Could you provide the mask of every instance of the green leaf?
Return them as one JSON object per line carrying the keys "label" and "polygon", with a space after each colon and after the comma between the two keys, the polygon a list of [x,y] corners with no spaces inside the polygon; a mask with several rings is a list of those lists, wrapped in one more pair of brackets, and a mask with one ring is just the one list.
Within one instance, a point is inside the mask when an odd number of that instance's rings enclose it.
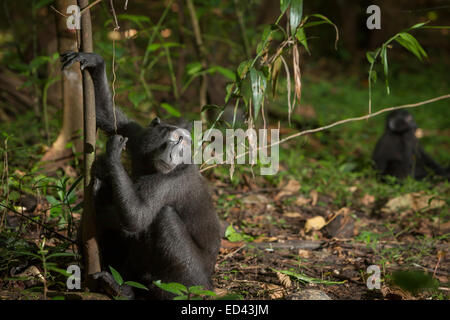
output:
{"label": "green leaf", "polygon": [[381,55],[382,63],[384,68],[384,72],[386,87],[387,93],[389,96],[390,92],[390,91],[388,79],[388,66],[387,51],[387,47],[385,46],[383,46],[381,51]]}
{"label": "green leaf", "polygon": [[298,40],[305,48],[308,53],[311,54],[310,50],[309,49],[306,36],[305,31],[303,27],[297,29],[296,37]]}
{"label": "green leaf", "polygon": [[208,105],[203,106],[201,110],[201,112],[203,112],[207,110],[216,109],[222,109],[222,107],[217,105],[212,104],[208,104]]}
{"label": "green leaf", "polygon": [[290,22],[291,34],[296,34],[297,27],[298,27],[302,19],[303,9],[303,0],[291,0],[290,13]]}
{"label": "green leaf", "polygon": [[71,273],[68,273],[66,270],[59,268],[58,267],[47,264],[47,270],[55,271],[56,272],[66,277],[72,276],[71,275]]}
{"label": "green leaf", "polygon": [[423,26],[429,23],[429,20],[428,22],[418,23],[409,28],[409,30],[421,28]]}
{"label": "green leaf", "polygon": [[122,285],[124,282],[122,277],[117,270],[116,271],[113,267],[109,266],[109,268],[114,279],[117,283],[118,285]]}
{"label": "green leaf", "polygon": [[27,255],[27,256],[31,256],[40,260],[41,260],[41,256],[38,255],[34,253],[22,251],[15,251],[16,254]]}
{"label": "green leaf", "polygon": [[182,46],[178,43],[171,42],[167,42],[165,43],[153,43],[149,45],[148,44],[147,50],[151,52],[157,51],[158,49],[163,48],[179,47]]}
{"label": "green leaf", "polygon": [[375,62],[375,52],[371,51],[370,51],[366,53],[366,57],[369,63],[372,64]]}
{"label": "green leaf", "polygon": [[71,211],[74,212],[78,211],[82,209],[84,205],[84,201],[81,201],[81,202],[74,206]]}
{"label": "green leaf", "polygon": [[329,19],[325,16],[320,14],[312,14],[309,16],[317,18],[323,21],[321,22],[323,23],[310,22],[312,23],[305,24],[304,28],[324,23],[328,24],[334,27],[336,35],[335,46],[336,49],[337,47],[337,43],[339,39],[339,31],[336,25]]}
{"label": "green leaf", "polygon": [[48,5],[49,4],[53,3],[56,0],[40,0],[40,1],[36,3],[33,9],[36,10]]}
{"label": "green leaf", "polygon": [[234,229],[233,225],[229,225],[226,230],[225,234],[225,238],[231,242],[239,242],[244,240],[244,239],[243,235],[239,233]]}
{"label": "green leaf", "polygon": [[[151,23],[151,21],[149,17],[148,16],[140,15],[122,14],[120,14],[117,16],[119,20],[126,20],[134,22],[135,24],[141,28],[143,27],[143,22]],[[105,22],[105,24],[107,23],[113,20],[109,20]]]}
{"label": "green leaf", "polygon": [[147,96],[145,92],[142,92],[132,91],[128,94],[128,98],[133,104],[136,108],[145,100]]}
{"label": "green leaf", "polygon": [[373,81],[373,83],[376,83],[377,79],[377,72],[374,70],[371,71],[369,76],[370,76],[371,81]]}
{"label": "green leaf", "polygon": [[313,283],[330,285],[341,284],[345,283],[347,281],[329,281],[316,278],[313,278],[303,274],[296,273],[292,271],[284,270],[278,270],[271,268],[273,271],[285,274],[298,280],[305,283]]}
{"label": "green leaf", "polygon": [[60,201],[58,200],[54,197],[50,195],[48,195],[47,194],[46,199],[52,206],[60,205]]}
{"label": "green leaf", "polygon": [[49,62],[50,62],[50,57],[46,56],[39,56],[35,58],[30,62],[29,67],[31,70],[36,69],[45,64]]}
{"label": "green leaf", "polygon": [[237,72],[240,79],[244,79],[246,75],[250,69],[252,62],[251,60],[246,60],[248,61],[243,61],[238,67]]}
{"label": "green leaf", "polygon": [[235,73],[231,70],[223,67],[221,66],[213,66],[206,71],[209,73],[213,73],[217,72],[221,74],[232,81],[236,81],[236,77]]}
{"label": "green leaf", "polygon": [[181,115],[181,113],[172,106],[170,104],[166,103],[161,103],[161,107],[165,109],[169,114],[175,117],[180,117]]}
{"label": "green leaf", "polygon": [[272,38],[272,33],[274,32],[271,25],[269,25],[265,27],[261,40],[257,46],[256,53],[259,55],[267,48]]}
{"label": "green leaf", "polygon": [[393,283],[401,288],[414,294],[427,289],[435,289],[439,286],[439,282],[430,274],[421,271],[411,270],[402,270],[392,273],[392,279]]}
{"label": "green leaf", "polygon": [[171,283],[161,283],[160,279],[159,281],[155,281],[154,284],[163,290],[174,294],[179,296],[184,294],[188,293],[188,289],[182,284],[173,282]]}
{"label": "green leaf", "polygon": [[252,67],[250,70],[250,77],[252,90],[252,94],[254,109],[254,113],[255,121],[257,118],[263,102],[264,100],[264,95],[266,88],[267,81],[265,76],[263,72],[259,71]]}
{"label": "green leaf", "polygon": [[[82,181],[83,177],[84,176],[79,176],[72,185],[66,195],[66,198],[70,198],[74,195],[73,192],[79,183]],[[70,204],[70,201],[69,202]]]}
{"label": "green leaf", "polygon": [[76,254],[72,252],[64,252],[60,253],[55,253],[48,255],[46,259],[48,260],[49,259],[56,257],[76,257]]}
{"label": "green leaf", "polygon": [[291,2],[291,0],[280,0],[280,10],[282,14],[285,13]]}
{"label": "green leaf", "polygon": [[189,288],[189,292],[199,296],[215,296],[218,295],[214,292],[209,290],[205,290],[203,287],[199,286],[194,286]]}
{"label": "green leaf", "polygon": [[272,92],[274,98],[276,96],[278,80],[282,64],[282,62],[281,57],[279,57],[274,61],[271,74],[272,84]]}
{"label": "green leaf", "polygon": [[235,83],[231,83],[226,86],[226,92],[227,92],[225,100],[225,103],[226,105],[233,94],[235,90]]}
{"label": "green leaf", "polygon": [[404,47],[409,51],[415,55],[419,60],[422,60],[422,56],[423,57],[427,58],[428,57],[426,52],[425,51],[416,39],[410,34],[406,32],[402,32],[398,34],[398,35],[395,39],[398,43]]}
{"label": "green leaf", "polygon": [[129,285],[129,286],[141,289],[146,290],[148,291],[149,289],[144,285],[137,282],[131,281],[128,281],[124,282],[124,284]]}
{"label": "green leaf", "polygon": [[201,63],[199,62],[192,62],[194,63],[189,63],[186,67],[186,71],[188,75],[193,75],[201,71],[202,69],[203,68]]}

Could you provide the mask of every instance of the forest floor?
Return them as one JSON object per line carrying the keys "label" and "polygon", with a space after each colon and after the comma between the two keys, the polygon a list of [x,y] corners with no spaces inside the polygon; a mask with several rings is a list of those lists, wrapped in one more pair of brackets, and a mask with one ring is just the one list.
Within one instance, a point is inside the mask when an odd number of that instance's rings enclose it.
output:
{"label": "forest floor", "polygon": [[[236,166],[232,180],[227,166],[218,167],[204,173],[209,182],[219,216],[224,223],[224,234],[213,280],[218,294],[237,294],[246,299],[450,299],[450,182],[437,178],[422,181],[380,182],[371,168],[371,153],[384,128],[384,116],[370,120],[350,124],[287,142],[280,149],[280,168],[275,176],[259,176],[259,166]],[[43,127],[31,112],[18,116],[15,121],[1,123],[3,160],[2,173],[2,203],[12,209],[0,211],[0,299],[42,299],[44,272],[50,298],[66,296],[64,268],[80,258],[69,255],[75,247],[71,242],[57,237],[41,226],[46,226],[71,239],[75,237],[83,196],[77,176],[81,169],[79,162],[73,161],[55,176],[48,176],[37,172],[35,165],[45,151],[42,140]],[[358,79],[338,79],[334,81],[312,80],[306,77],[302,80],[305,88],[302,105],[295,110],[292,127],[282,122],[282,136],[367,112],[367,86]],[[439,72],[431,68],[415,73],[413,78],[407,74],[392,79],[391,96],[386,96],[383,86],[374,87],[373,98],[378,111],[382,107],[422,101],[448,92],[448,78],[439,78]],[[449,129],[450,109],[445,101],[412,111],[421,131],[421,142],[427,152],[443,165],[449,165],[450,135]],[[369,290],[367,283],[368,277],[376,278],[377,272],[371,274],[369,267],[379,272],[380,290]],[[279,117],[286,109],[281,102],[267,107]],[[58,123],[50,125],[57,134]],[[99,149],[103,148],[104,141],[99,140]],[[89,299],[105,298],[90,296]]]}
{"label": "forest floor", "polygon": [[[220,203],[231,202],[229,209],[222,211],[221,215],[228,224],[226,238],[222,242],[214,279],[219,292],[240,294],[246,299],[317,299],[321,298],[342,299],[449,299],[450,256],[448,238],[450,222],[443,223],[433,218],[444,206],[445,202],[434,198],[429,205],[430,197],[420,193],[407,194],[390,200],[376,201],[374,196],[362,193],[355,185],[351,191],[358,200],[353,206],[340,208],[331,204],[330,195],[311,192],[309,196],[298,196],[300,185],[296,180],[289,180],[278,189],[268,191],[253,184],[243,186],[239,193],[235,189],[230,190],[217,180],[216,193]],[[367,285],[368,269],[373,264],[380,272],[380,290],[370,290]],[[402,286],[401,275],[407,275],[410,286]],[[432,277],[440,282],[433,284]],[[240,195],[230,197],[230,192]]]}

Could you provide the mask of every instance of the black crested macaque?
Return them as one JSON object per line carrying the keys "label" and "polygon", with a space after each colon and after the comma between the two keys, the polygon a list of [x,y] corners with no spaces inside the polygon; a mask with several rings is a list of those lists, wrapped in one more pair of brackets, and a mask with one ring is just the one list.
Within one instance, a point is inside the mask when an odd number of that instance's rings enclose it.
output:
{"label": "black crested macaque", "polygon": [[385,132],[377,143],[373,154],[373,158],[377,171],[383,176],[387,175],[402,179],[411,176],[418,180],[425,178],[431,171],[438,175],[449,177],[448,172],[433,160],[423,149],[415,135],[417,126],[411,114],[405,110],[401,109],[390,112],[387,117]]}
{"label": "black crested macaque", "polygon": [[[190,143],[189,132],[184,133],[179,127],[163,123],[156,117],[146,129],[130,119],[117,108],[114,119],[111,94],[107,80],[103,57],[93,53],[67,52],[60,57],[64,69],[76,62],[80,63],[81,69],[87,69],[93,80],[95,92],[97,127],[110,136],[106,148],[106,154],[99,156],[94,165],[94,190],[96,214],[96,223],[103,271],[94,275],[108,293],[132,298],[153,299],[167,299],[174,296],[154,286],[153,281],[182,283],[186,286],[201,286],[212,290],[211,276],[213,272],[220,244],[221,229],[206,182],[200,174],[196,165],[176,162],[173,158],[183,143]],[[146,285],[150,290],[146,291],[125,285],[119,286],[107,270],[109,265],[119,272],[125,281],[134,281]],[[132,160],[132,174],[128,175],[121,162],[121,154],[126,145]],[[117,123],[117,135],[115,129]]]}

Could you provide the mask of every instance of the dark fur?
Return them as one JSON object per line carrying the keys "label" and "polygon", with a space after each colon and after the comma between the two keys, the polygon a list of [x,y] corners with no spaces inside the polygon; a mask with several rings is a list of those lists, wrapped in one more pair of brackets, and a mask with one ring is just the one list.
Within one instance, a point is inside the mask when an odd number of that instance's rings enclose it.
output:
{"label": "dark fur", "polygon": [[[103,270],[108,270],[108,266],[115,267],[126,281],[134,281],[142,283],[150,288],[149,294],[142,290],[134,290],[138,296],[144,294],[144,298],[168,298],[172,296],[152,285],[153,281],[176,282],[189,286],[198,285],[211,289],[212,285],[210,278],[213,272],[220,243],[220,225],[206,184],[195,165],[181,164],[169,172],[162,172],[155,164],[155,160],[162,149],[167,148],[168,135],[177,127],[154,120],[147,129],[127,118],[120,110],[116,109],[117,135],[115,135],[112,101],[105,70],[105,63],[99,55],[86,53],[72,53],[62,55],[63,69],[76,61],[80,63],[82,69],[86,68],[91,74],[95,89],[97,127],[111,136],[107,144],[107,153],[97,159],[95,165],[95,192],[96,220]],[[132,298],[134,294],[132,288],[124,286],[119,287],[108,272],[103,272],[94,276],[108,285],[112,291]],[[132,159],[132,175],[128,175],[121,162],[121,153],[126,145]]]}
{"label": "dark fur", "polygon": [[427,154],[425,152],[415,135],[417,127],[411,114],[405,110],[396,110],[387,115],[386,128],[384,134],[377,143],[373,154],[373,158],[377,171],[382,175],[388,175],[403,179],[408,176],[412,176],[419,180],[424,178],[431,172],[440,175],[448,177],[448,173]]}

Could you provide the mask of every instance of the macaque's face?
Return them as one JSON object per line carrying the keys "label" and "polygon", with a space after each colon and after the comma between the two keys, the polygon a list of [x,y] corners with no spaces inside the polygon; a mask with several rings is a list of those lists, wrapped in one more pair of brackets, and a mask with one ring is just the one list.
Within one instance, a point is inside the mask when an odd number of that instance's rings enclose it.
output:
{"label": "macaque's face", "polygon": [[388,115],[387,120],[387,126],[388,130],[389,130],[396,133],[402,133],[411,130],[415,131],[417,127],[417,126],[412,116],[408,111],[404,110],[395,110]]}

